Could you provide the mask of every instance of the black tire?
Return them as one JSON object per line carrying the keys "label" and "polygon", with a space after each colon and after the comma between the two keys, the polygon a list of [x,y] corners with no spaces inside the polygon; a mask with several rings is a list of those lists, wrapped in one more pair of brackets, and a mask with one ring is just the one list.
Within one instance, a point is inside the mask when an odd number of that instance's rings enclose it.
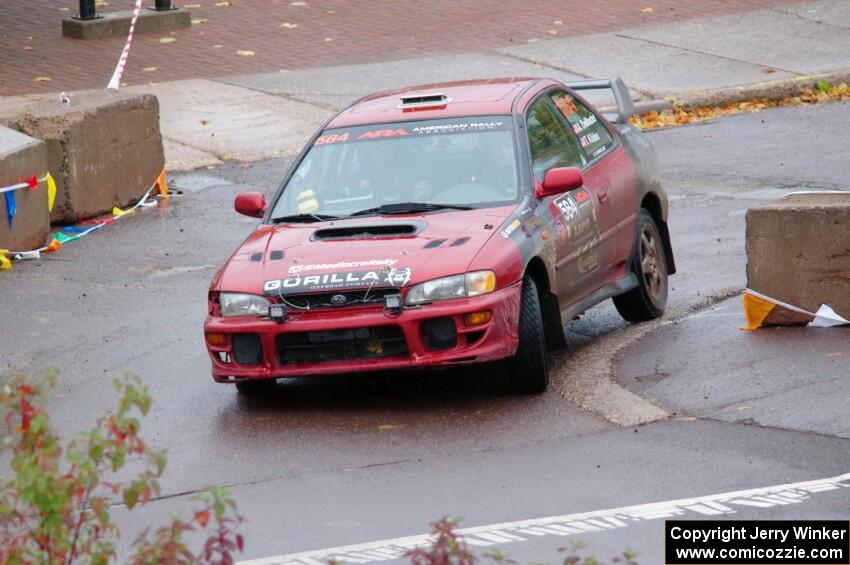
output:
{"label": "black tire", "polygon": [[276,379],[265,379],[261,380],[249,380],[238,382],[235,385],[238,392],[243,395],[250,396],[261,396],[270,394],[274,389],[276,383]]}
{"label": "black tire", "polygon": [[546,345],[543,318],[536,284],[531,277],[526,276],[522,283],[519,328],[519,342],[516,354],[509,361],[508,365],[511,388],[517,392],[525,394],[535,394],[544,392],[548,386],[549,376],[546,355]]}
{"label": "black tire", "polygon": [[616,309],[625,320],[632,322],[639,322],[659,318],[665,311],[668,295],[668,274],[664,243],[654,219],[647,210],[641,209],[638,218],[638,228],[633,252],[632,271],[638,278],[638,286],[630,291],[613,298]]}

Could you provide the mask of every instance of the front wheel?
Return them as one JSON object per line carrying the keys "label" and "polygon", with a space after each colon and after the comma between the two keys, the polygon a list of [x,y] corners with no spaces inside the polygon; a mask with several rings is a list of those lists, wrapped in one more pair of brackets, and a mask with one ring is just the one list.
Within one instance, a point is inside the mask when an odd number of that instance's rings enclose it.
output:
{"label": "front wheel", "polygon": [[526,276],[522,283],[519,328],[519,342],[517,351],[513,358],[509,359],[508,366],[510,378],[511,388],[517,392],[525,394],[534,394],[544,392],[548,386],[549,376],[545,350],[545,342],[544,327],[537,286],[531,277]]}
{"label": "front wheel", "polygon": [[638,286],[632,290],[613,298],[615,307],[624,319],[631,322],[646,321],[660,317],[665,311],[668,295],[668,278],[667,265],[663,242],[654,219],[647,210],[641,209],[638,218],[638,234],[633,253],[633,263],[632,270],[638,279]]}

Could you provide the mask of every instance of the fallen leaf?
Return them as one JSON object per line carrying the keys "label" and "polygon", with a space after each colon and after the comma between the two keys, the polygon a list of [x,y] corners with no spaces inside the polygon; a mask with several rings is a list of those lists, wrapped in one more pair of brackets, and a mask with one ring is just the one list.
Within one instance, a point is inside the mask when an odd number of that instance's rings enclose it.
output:
{"label": "fallen leaf", "polygon": [[203,5],[199,4],[184,4],[183,7],[188,9],[199,8]]}
{"label": "fallen leaf", "polygon": [[23,46],[22,49],[26,51],[29,51],[33,50],[33,47],[29,46]]}
{"label": "fallen leaf", "polygon": [[70,10],[68,7],[60,7],[56,9],[60,11],[66,12]]}
{"label": "fallen leaf", "polygon": [[287,29],[294,29],[299,27],[298,23],[284,22],[279,25],[280,28]]}
{"label": "fallen leaf", "polygon": [[225,0],[227,1],[223,1],[215,3],[216,8],[217,7],[234,7],[236,3],[232,0]]}
{"label": "fallen leaf", "polygon": [[651,7],[646,7],[640,10],[644,13],[649,13],[653,12],[653,8]]}
{"label": "fallen leaf", "polygon": [[553,28],[553,29],[548,30],[547,34],[554,36],[558,34],[559,32],[559,30]]}
{"label": "fallen leaf", "polygon": [[159,43],[163,44],[167,44],[172,43],[176,41],[176,38],[172,37],[164,37],[159,39]]}
{"label": "fallen leaf", "polygon": [[740,405],[742,406],[738,406],[737,409],[739,411],[746,411],[751,409],[751,406],[747,405]]}
{"label": "fallen leaf", "polygon": [[398,429],[403,427],[402,425],[392,424],[383,424],[378,426],[379,431],[388,431]]}
{"label": "fallen leaf", "polygon": [[220,44],[215,44],[217,45],[213,45],[212,48],[217,49],[222,47],[222,45]]}
{"label": "fallen leaf", "polygon": [[835,352],[827,354],[830,357],[838,357],[843,355],[843,353],[841,352]]}
{"label": "fallen leaf", "polygon": [[209,20],[202,18],[198,18],[196,19],[192,19],[191,22],[192,25],[197,25],[202,24],[207,22]]}
{"label": "fallen leaf", "polygon": [[248,169],[252,167],[253,166],[252,163],[243,163],[239,165],[240,169]]}
{"label": "fallen leaf", "polygon": [[334,40],[330,37],[327,37],[323,40],[326,42],[331,42]]}
{"label": "fallen leaf", "polygon": [[559,20],[555,20],[553,23],[553,25],[563,25],[563,21]]}
{"label": "fallen leaf", "polygon": [[335,10],[327,10],[326,12],[331,15],[335,14]]}
{"label": "fallen leaf", "polygon": [[95,0],[95,6],[98,7],[108,7],[109,5],[109,3],[104,0]]}
{"label": "fallen leaf", "polygon": [[306,2],[300,1],[295,1],[290,3],[291,6],[306,6]]}
{"label": "fallen leaf", "polygon": [[539,39],[537,38],[533,38],[525,40],[527,41],[525,42],[529,43],[535,43],[539,41]]}
{"label": "fallen leaf", "polygon": [[237,55],[245,57],[250,57],[255,55],[255,51],[245,50],[237,50],[236,53]]}
{"label": "fallen leaf", "polygon": [[764,69],[764,71],[765,73],[770,74],[777,72],[775,68],[769,67],[768,67]]}
{"label": "fallen leaf", "polygon": [[207,125],[209,124],[209,120],[203,119],[200,120],[201,125]]}
{"label": "fallen leaf", "polygon": [[49,77],[44,76],[40,76],[33,79],[34,82],[50,82],[52,79]]}
{"label": "fallen leaf", "polygon": [[145,67],[144,69],[143,67],[143,72],[153,72],[157,70],[157,67]]}

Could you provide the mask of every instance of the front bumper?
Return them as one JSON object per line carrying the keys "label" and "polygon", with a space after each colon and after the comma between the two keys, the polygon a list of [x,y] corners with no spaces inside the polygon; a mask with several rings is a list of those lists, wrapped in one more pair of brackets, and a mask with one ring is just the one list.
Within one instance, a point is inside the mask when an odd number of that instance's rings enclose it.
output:
{"label": "front bumper", "polygon": [[[205,340],[211,358],[213,378],[219,382],[236,382],[247,380],[310,376],[314,375],[464,364],[494,361],[512,356],[517,349],[520,300],[520,283],[510,286],[483,296],[434,302],[420,307],[406,309],[394,316],[380,308],[356,308],[312,311],[292,314],[283,324],[252,317],[225,318],[208,316],[204,325],[205,334],[224,334],[223,345],[214,345]],[[288,333],[292,342],[301,341],[312,332],[327,332],[331,330],[354,330],[363,333],[375,328],[388,326],[403,339],[405,352],[393,351],[384,356],[369,355],[343,359],[317,360],[287,359],[284,351]],[[438,319],[453,320],[456,332],[456,343],[436,349],[426,334],[427,321]],[[261,351],[250,364],[240,363],[234,347],[234,335],[251,334],[258,336]],[[488,322],[479,325],[467,326],[465,315],[489,310],[493,314]],[[322,344],[309,346],[321,349]],[[327,351],[336,344],[329,343]],[[374,351],[382,350],[379,344]]]}

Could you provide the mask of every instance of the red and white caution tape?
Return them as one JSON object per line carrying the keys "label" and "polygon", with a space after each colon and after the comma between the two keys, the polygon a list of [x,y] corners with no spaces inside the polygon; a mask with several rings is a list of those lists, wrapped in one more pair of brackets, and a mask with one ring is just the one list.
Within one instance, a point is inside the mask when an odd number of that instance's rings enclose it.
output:
{"label": "red and white caution tape", "polygon": [[112,76],[108,84],[107,89],[119,89],[120,81],[124,71],[132,41],[135,27],[140,11],[143,0],[136,0],[130,25],[128,36],[120,57]]}

